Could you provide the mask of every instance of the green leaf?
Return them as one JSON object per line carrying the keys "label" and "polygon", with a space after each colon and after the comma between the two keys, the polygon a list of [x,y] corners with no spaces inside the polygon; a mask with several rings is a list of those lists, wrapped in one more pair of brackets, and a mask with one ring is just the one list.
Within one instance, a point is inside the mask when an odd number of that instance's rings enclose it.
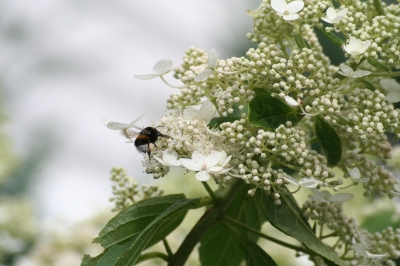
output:
{"label": "green leaf", "polygon": [[278,266],[275,262],[262,248],[252,241],[246,238],[242,237],[240,237],[240,247],[242,251],[244,254],[245,260],[247,265],[256,266]]}
{"label": "green leaf", "polygon": [[158,239],[160,236],[159,232],[163,230],[164,227],[177,227],[184,217],[189,209],[198,208],[199,204],[199,199],[184,199],[174,203],[171,207],[170,207],[159,215],[149,224],[146,227],[134,240],[132,244],[128,250],[118,259],[116,263],[111,265],[119,266],[134,265],[141,253],[145,248],[149,246],[149,243],[154,242],[154,239]]}
{"label": "green leaf", "polygon": [[[227,228],[223,226],[221,222],[218,221],[213,227],[208,230],[202,239],[199,251],[200,261],[202,265],[212,266],[216,265],[221,266],[230,266],[239,265],[244,258],[235,235]],[[262,224],[266,219],[265,215],[262,210],[260,193],[256,193],[253,197],[248,196],[247,192],[251,187],[247,185],[242,187],[231,204],[226,211],[225,215],[237,220],[257,230],[260,230]],[[247,237],[255,241],[257,240],[257,236],[247,232],[242,229],[243,234],[247,234]]]}
{"label": "green leaf", "polygon": [[[95,243],[99,243],[106,248],[130,239],[137,235],[159,215],[176,202],[186,198],[183,194],[177,194],[173,195],[167,195],[167,196],[151,198],[140,201],[135,204],[130,206],[119,213],[107,223],[107,224],[100,233],[98,238],[94,240]],[[160,235],[169,235],[167,234],[176,228],[174,227],[170,227],[168,228],[162,228],[165,230],[160,231]],[[154,244],[152,241],[149,245]]]}
{"label": "green leaf", "polygon": [[115,245],[107,249],[102,253],[96,257],[92,258],[88,255],[85,255],[83,259],[82,260],[81,266],[110,266],[115,264],[119,257],[123,255],[123,254],[129,247],[132,243],[132,240],[122,245]]}
{"label": "green leaf", "polygon": [[235,104],[232,106],[233,112],[233,113],[223,117],[218,117],[211,119],[211,120],[208,125],[209,128],[211,128],[217,127],[221,124],[227,122],[233,122],[241,119],[241,115],[248,112],[248,105],[246,104],[242,105],[244,106],[242,110],[238,109],[241,104]]}
{"label": "green leaf", "polygon": [[262,197],[263,209],[270,223],[279,230],[303,243],[306,247],[321,256],[339,265],[345,265],[345,263],[341,260],[339,256],[328,247],[319,239],[315,235],[312,229],[305,218],[303,217],[302,212],[292,195],[288,194],[281,194],[280,201],[281,199],[281,205],[275,205],[273,194],[266,196],[263,192]]}
{"label": "green leaf", "polygon": [[295,125],[300,121],[301,117],[299,108],[291,107],[278,98],[275,98],[270,95],[266,93],[260,93],[253,98],[249,104],[249,108],[248,119],[251,124],[255,126],[260,127],[267,129],[272,130],[276,129],[279,125],[284,124],[288,121],[290,121]]}
{"label": "green leaf", "polygon": [[320,145],[327,159],[328,166],[332,167],[336,165],[341,159],[342,151],[341,141],[335,130],[321,117],[317,116],[316,119],[316,135]]}
{"label": "green leaf", "polygon": [[320,28],[321,32],[331,41],[336,45],[339,47],[343,47],[341,46],[345,43],[344,42],[342,39],[332,32],[329,32],[329,33],[325,31],[324,27]]}
{"label": "green leaf", "polygon": [[372,91],[375,91],[376,89],[371,83],[364,79],[357,79],[360,81],[366,86],[366,88]]}
{"label": "green leaf", "polygon": [[370,64],[379,70],[387,72],[391,72],[391,71],[387,66],[372,58],[368,57],[367,60]]}

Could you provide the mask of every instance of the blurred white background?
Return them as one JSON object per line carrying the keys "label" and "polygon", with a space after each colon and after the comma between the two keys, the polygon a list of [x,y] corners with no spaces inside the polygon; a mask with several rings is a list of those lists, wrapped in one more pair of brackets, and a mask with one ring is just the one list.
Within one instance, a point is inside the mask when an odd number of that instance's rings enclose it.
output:
{"label": "blurred white background", "polygon": [[151,73],[153,65],[159,60],[165,58],[173,60],[175,66],[180,64],[183,53],[192,45],[208,51],[213,47],[222,53],[220,57],[242,56],[251,44],[244,35],[252,29],[252,19],[246,15],[246,10],[257,8],[261,0],[233,1],[175,0],[167,1],[127,1],[83,0],[43,1],[15,0],[0,2],[0,49],[2,55],[0,59],[2,104],[7,117],[6,129],[20,158],[38,157],[39,163],[34,169],[33,181],[28,190],[38,207],[42,220],[61,219],[69,221],[84,219],[105,208],[112,208],[108,200],[111,195],[109,172],[112,166],[123,167],[141,182],[156,183],[151,176],[144,174],[141,164],[142,155],[118,133],[107,129],[100,121],[101,115],[113,121],[128,122],[145,111],[147,116],[138,123],[142,126],[147,126],[165,111],[167,97],[174,91],[159,80],[143,81],[134,79],[132,75]]}

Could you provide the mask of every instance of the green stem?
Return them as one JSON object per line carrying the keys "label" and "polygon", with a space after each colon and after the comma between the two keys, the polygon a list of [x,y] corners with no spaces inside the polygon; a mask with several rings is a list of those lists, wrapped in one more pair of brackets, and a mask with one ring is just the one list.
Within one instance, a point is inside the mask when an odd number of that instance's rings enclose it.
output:
{"label": "green stem", "polygon": [[167,253],[170,258],[173,254],[168,243],[166,239],[165,238],[162,240]]}
{"label": "green stem", "polygon": [[369,75],[367,76],[369,77],[400,77],[400,71],[396,71],[398,72],[390,72],[392,73],[382,72],[373,73]]}
{"label": "green stem", "polygon": [[208,182],[201,182],[203,186],[204,186],[206,190],[209,194],[210,196],[213,200],[215,203],[217,200],[217,198],[214,193],[210,187],[207,183]]}
{"label": "green stem", "polygon": [[235,196],[245,184],[244,181],[235,178],[230,181],[228,185],[221,193],[218,202],[214,202],[214,206],[206,211],[205,213],[196,224],[185,238],[176,252],[170,259],[168,265],[171,266],[183,266],[195,247],[200,241],[209,228],[213,226],[230,205],[235,198]]}
{"label": "green stem", "polygon": [[296,246],[282,241],[269,236],[264,234],[259,231],[252,228],[232,218],[226,215],[224,215],[222,221],[226,225],[230,226],[230,224],[233,224],[244,229],[249,232],[266,239],[270,241],[285,247],[291,249],[308,254],[313,255],[315,254],[311,250]]}
{"label": "green stem", "polygon": [[149,253],[145,253],[141,254],[137,261],[136,260],[135,265],[147,260],[149,260],[157,258],[161,259],[167,262],[168,262],[168,256],[166,254],[159,252],[147,252]]}

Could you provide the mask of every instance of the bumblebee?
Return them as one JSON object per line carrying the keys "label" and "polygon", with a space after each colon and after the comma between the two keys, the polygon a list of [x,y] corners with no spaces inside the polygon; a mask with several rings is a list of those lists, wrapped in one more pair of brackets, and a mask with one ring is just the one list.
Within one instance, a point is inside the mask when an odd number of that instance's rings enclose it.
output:
{"label": "bumblebee", "polygon": [[173,138],[169,136],[161,133],[155,128],[151,127],[146,127],[140,131],[134,142],[134,144],[138,151],[143,153],[147,153],[150,160],[150,156],[153,149],[158,146],[154,143],[157,141],[158,137],[171,138]]}

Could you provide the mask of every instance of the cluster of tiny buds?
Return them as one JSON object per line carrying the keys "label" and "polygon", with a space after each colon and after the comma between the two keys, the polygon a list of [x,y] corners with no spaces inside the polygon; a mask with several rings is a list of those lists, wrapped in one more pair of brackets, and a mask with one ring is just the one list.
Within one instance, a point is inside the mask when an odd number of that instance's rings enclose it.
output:
{"label": "cluster of tiny buds", "polygon": [[139,189],[137,180],[131,176],[128,176],[125,170],[121,168],[112,168],[111,172],[111,176],[110,180],[113,182],[112,186],[112,190],[113,196],[108,199],[112,202],[115,202],[115,208],[112,209],[112,211],[120,211],[124,209],[138,201],[148,198],[160,196],[164,193],[157,186],[151,185],[141,185],[141,192]]}

